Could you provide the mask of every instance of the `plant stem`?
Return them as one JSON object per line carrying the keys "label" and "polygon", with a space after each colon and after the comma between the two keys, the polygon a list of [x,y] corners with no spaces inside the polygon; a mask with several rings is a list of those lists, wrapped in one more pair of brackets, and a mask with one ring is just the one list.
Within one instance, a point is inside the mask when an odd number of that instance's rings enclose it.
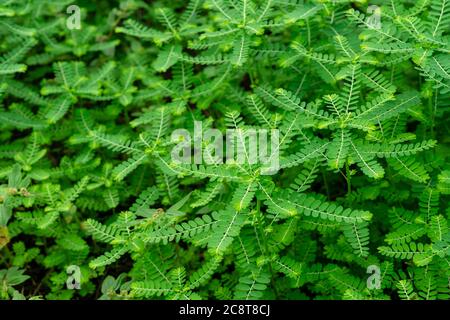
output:
{"label": "plant stem", "polygon": [[[261,200],[257,199],[256,207],[258,216],[258,225],[259,231],[261,235],[264,249],[264,254],[266,257],[269,252],[269,250],[266,237],[263,229],[262,228],[263,217],[260,211],[260,201]],[[280,298],[279,297],[279,295],[274,279],[274,274],[271,261],[269,258],[269,265],[268,263],[270,274],[271,272],[271,283],[276,299]]]}
{"label": "plant stem", "polygon": [[325,174],[324,170],[321,170],[323,178],[324,184],[326,191],[328,201],[329,200],[331,200],[330,191],[327,178],[326,173]]}
{"label": "plant stem", "polygon": [[347,194],[348,196],[351,192],[351,175],[349,165],[347,161],[346,164],[346,172],[347,188]]}

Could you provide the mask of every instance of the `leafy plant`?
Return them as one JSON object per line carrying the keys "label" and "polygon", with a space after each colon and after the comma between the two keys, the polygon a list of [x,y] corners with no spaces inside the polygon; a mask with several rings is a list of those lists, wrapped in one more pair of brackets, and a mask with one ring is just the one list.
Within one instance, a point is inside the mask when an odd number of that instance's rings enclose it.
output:
{"label": "leafy plant", "polygon": [[[445,0],[409,0],[375,1],[381,22],[375,26],[366,1],[296,0],[235,0],[146,1],[135,0],[79,2],[81,29],[70,29],[67,24],[69,1],[19,1],[0,3],[0,297],[4,299],[284,299],[450,299],[449,163],[450,59],[450,2]],[[279,170],[271,173],[263,163],[252,162],[248,132],[278,130]],[[236,151],[247,161],[218,161],[205,138],[198,143],[197,123],[208,129],[237,133]],[[173,153],[180,143],[172,138],[175,130],[185,130],[193,139],[184,143],[195,149],[190,164],[174,161]],[[370,270],[377,270],[379,285],[369,286]],[[71,289],[68,279],[75,279],[79,286]],[[67,270],[76,267],[76,277]]]}

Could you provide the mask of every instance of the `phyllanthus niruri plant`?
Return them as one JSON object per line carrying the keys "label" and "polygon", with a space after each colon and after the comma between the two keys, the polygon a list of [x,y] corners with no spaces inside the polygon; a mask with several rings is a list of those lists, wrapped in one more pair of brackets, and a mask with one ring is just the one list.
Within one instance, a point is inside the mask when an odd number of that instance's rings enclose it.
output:
{"label": "phyllanthus niruri plant", "polygon": [[209,129],[203,132],[202,122],[194,121],[194,138],[192,138],[190,132],[185,129],[178,129],[171,133],[171,141],[176,144],[171,153],[171,160],[178,164],[199,164],[216,165],[225,163],[229,163],[241,165],[246,164],[255,164],[260,163],[263,165],[259,174],[268,175],[276,174],[279,169],[279,129],[271,129],[270,136],[267,129],[238,128],[232,129],[227,129],[224,138],[220,130],[216,129]]}
{"label": "phyllanthus niruri plant", "polygon": [[0,284],[0,299],[394,299],[421,300],[449,299],[450,260],[449,203],[450,185],[449,146],[450,76],[450,2],[445,0],[340,1],[324,0],[238,0],[142,1],[138,0],[96,1],[17,1],[0,2]]}

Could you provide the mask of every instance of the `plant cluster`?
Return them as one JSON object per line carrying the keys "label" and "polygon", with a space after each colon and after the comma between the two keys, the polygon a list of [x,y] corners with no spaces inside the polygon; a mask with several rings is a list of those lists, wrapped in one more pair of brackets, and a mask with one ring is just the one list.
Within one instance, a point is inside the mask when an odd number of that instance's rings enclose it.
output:
{"label": "plant cluster", "polygon": [[[450,269],[450,144],[450,2],[446,0],[355,0],[154,0],[95,0],[1,0],[0,5],[0,299],[450,299]],[[261,164],[245,163],[186,164],[174,162],[171,156],[175,143],[170,135],[179,128],[193,132],[197,120],[206,128],[234,129],[243,134],[250,129],[279,130],[279,171],[272,175],[263,174]],[[67,20],[77,17],[66,11],[71,4],[81,8],[81,29],[71,28]],[[237,144],[237,151],[248,157],[248,144],[244,138]],[[380,25],[374,25],[369,5],[376,5]],[[79,289],[67,285],[79,281]],[[201,146],[208,150],[208,140]]]}

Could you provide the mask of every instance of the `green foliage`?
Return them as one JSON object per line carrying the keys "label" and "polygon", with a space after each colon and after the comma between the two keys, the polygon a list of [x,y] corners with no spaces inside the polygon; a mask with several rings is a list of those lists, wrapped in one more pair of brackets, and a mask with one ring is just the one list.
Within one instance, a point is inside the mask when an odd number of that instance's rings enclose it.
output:
{"label": "green foliage", "polygon": [[[365,1],[177,0],[145,0],[81,1],[81,30],[67,28],[69,1],[37,1],[19,0],[0,3],[0,299],[387,299],[424,300],[449,299],[450,259],[450,155],[448,118],[450,109],[450,2],[446,0],[412,1],[408,0],[374,1],[381,13],[380,27],[374,26]],[[238,132],[236,150],[248,159],[252,151],[244,136],[252,130],[279,130],[279,170],[272,174],[260,163],[215,160],[211,152],[204,152],[204,162],[181,163],[174,161],[172,133],[179,128],[194,134],[199,120],[204,128]],[[80,289],[67,288],[68,266],[80,271]],[[368,287],[369,269],[374,266],[380,270],[380,287]],[[200,146],[209,151],[207,140]]]}

